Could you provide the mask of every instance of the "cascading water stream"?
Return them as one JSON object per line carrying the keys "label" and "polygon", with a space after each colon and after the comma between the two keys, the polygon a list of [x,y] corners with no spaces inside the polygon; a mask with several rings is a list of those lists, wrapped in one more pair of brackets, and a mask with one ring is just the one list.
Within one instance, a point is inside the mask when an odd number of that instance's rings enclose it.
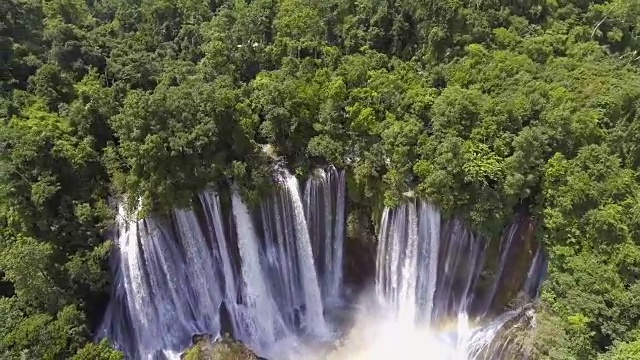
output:
{"label": "cascading water stream", "polygon": [[546,256],[544,254],[542,247],[538,247],[527,274],[526,280],[524,288],[527,295],[531,298],[538,298],[540,295],[540,291],[542,283],[546,274],[548,265]]}
{"label": "cascading water stream", "polygon": [[330,165],[326,170],[318,169],[310,176],[305,185],[304,200],[306,219],[311,237],[313,251],[321,284],[323,299],[326,303],[334,303],[340,299],[343,274],[343,254],[345,230],[346,190],[346,184],[343,170],[338,170]]}
{"label": "cascading water stream", "polygon": [[[236,223],[243,225],[238,227],[238,245],[242,262],[242,276],[244,281],[245,297],[244,307],[251,316],[247,319],[248,327],[246,336],[240,337],[248,343],[261,350],[278,339],[278,332],[285,332],[285,326],[272,295],[267,286],[267,282],[260,259],[257,236],[254,230],[249,211],[244,203],[235,190],[232,195],[232,203],[233,213]],[[261,343],[255,345],[257,339]]]}
{"label": "cascading water stream", "polygon": [[426,204],[420,207],[420,219],[427,219],[429,220],[420,222],[419,234],[423,236],[419,239],[420,248],[418,262],[419,266],[418,270],[418,274],[422,274],[423,280],[417,284],[416,290],[419,300],[418,306],[425,309],[423,321],[430,324],[434,307],[434,298],[437,281],[437,272],[440,237],[440,217],[433,215],[437,213],[437,209],[431,204]]}
{"label": "cascading water stream", "polygon": [[485,315],[489,312],[491,304],[496,296],[496,293],[498,289],[500,278],[505,268],[506,263],[509,250],[515,236],[516,236],[518,227],[517,228],[517,224],[513,224],[508,228],[507,233],[503,240],[500,244],[499,251],[499,259],[497,273],[492,283],[491,288],[486,298],[484,308],[483,315]]}
{"label": "cascading water stream", "polygon": [[237,302],[237,273],[232,264],[231,258],[222,224],[220,222],[223,217],[219,198],[217,193],[206,191],[198,196],[203,206],[204,213],[206,217],[206,223],[209,234],[211,234],[214,245],[212,247],[214,263],[222,264],[221,269],[223,276],[218,280],[224,283],[224,294],[226,303],[229,307]]}
{"label": "cascading water stream", "polygon": [[292,202],[293,216],[297,238],[297,242],[296,247],[298,251],[297,255],[300,260],[300,268],[306,308],[306,326],[308,330],[314,331],[319,335],[324,336],[329,334],[325,324],[323,306],[312,251],[310,238],[306,222],[297,179],[292,174],[286,174],[284,179]]}

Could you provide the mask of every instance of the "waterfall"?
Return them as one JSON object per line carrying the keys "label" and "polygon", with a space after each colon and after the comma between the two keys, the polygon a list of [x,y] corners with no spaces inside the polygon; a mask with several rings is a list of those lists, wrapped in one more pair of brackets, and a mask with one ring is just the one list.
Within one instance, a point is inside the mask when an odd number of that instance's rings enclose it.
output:
{"label": "waterfall", "polygon": [[534,258],[528,271],[524,288],[525,293],[531,298],[536,298],[540,296],[540,292],[541,286],[547,271],[548,266],[547,259],[545,255],[541,246],[539,246],[536,251]]}
{"label": "waterfall", "polygon": [[513,224],[509,227],[506,235],[500,243],[499,252],[499,259],[497,272],[495,275],[492,283],[490,292],[488,293],[487,300],[485,301],[483,314],[486,315],[487,314],[492,303],[496,296],[501,276],[505,268],[508,254],[510,248],[513,240],[517,233],[518,227],[518,223]]}
{"label": "waterfall", "polygon": [[298,183],[295,177],[286,173],[278,176],[276,180],[279,185],[274,194],[263,201],[261,207],[261,215],[264,237],[264,252],[269,274],[269,282],[281,309],[288,309],[285,320],[290,327],[300,328],[309,333],[320,335],[328,334],[324,319],[323,305],[309,231],[303,211],[303,207]]}
{"label": "waterfall", "polygon": [[378,248],[378,258],[376,282],[377,295],[385,300],[396,312],[400,320],[413,323],[417,314],[416,304],[416,295],[424,296],[424,293],[417,294],[416,288],[421,276],[418,272],[418,265],[419,245],[418,241],[419,233],[418,229],[422,228],[418,223],[416,203],[410,202],[389,214],[392,210],[386,209],[381,226],[380,244]]}
{"label": "waterfall", "polygon": [[[276,176],[277,189],[263,201],[256,217],[246,205],[236,189],[232,187],[230,207],[234,228],[226,229],[220,196],[214,191],[206,191],[198,195],[193,209],[175,209],[167,219],[152,217],[140,220],[129,218],[121,206],[117,222],[116,253],[113,258],[114,284],[112,299],[106,312],[98,338],[107,337],[130,357],[136,359],[175,358],[178,353],[190,345],[191,336],[198,333],[219,334],[223,329],[261,354],[266,355],[281,353],[278,347],[303,335],[321,339],[330,335],[324,317],[324,306],[302,199],[297,179],[286,172]],[[224,306],[231,323],[224,329],[220,313]],[[344,212],[335,218],[345,219]]]}
{"label": "waterfall", "polygon": [[[518,216],[500,239],[496,251],[496,259],[487,259],[490,243],[469,230],[457,219],[443,220],[437,208],[425,201],[410,199],[396,208],[385,208],[382,215],[376,261],[376,298],[386,312],[391,311],[395,316],[376,325],[404,335],[397,340],[400,344],[387,344],[384,335],[368,341],[381,343],[376,350],[362,357],[352,356],[364,359],[387,359],[372,353],[383,351],[379,346],[386,347],[418,350],[422,346],[432,346],[431,351],[440,352],[436,359],[465,360],[482,358],[499,359],[499,355],[486,353],[493,340],[506,324],[523,312],[522,308],[509,311],[493,319],[487,317],[491,306],[497,299],[500,291],[510,294],[521,290],[532,299],[538,296],[540,287],[546,268],[546,259],[539,245],[531,260],[526,274],[510,274],[506,271],[509,257],[514,251],[524,255],[531,246],[525,232],[532,225]],[[456,318],[455,330],[447,330],[446,324]],[[485,279],[488,267],[495,270],[490,279]],[[517,285],[521,284],[522,288],[510,289]],[[418,333],[421,340],[414,340]]]}
{"label": "waterfall", "polygon": [[441,215],[433,205],[420,201],[410,200],[397,208],[384,210],[380,230],[377,257],[376,291],[379,298],[397,312],[400,318],[411,323],[420,321],[430,323],[433,317],[438,320],[452,317],[465,312],[469,302],[468,293],[478,275],[476,263],[481,262],[482,244],[456,220],[446,225],[448,229],[443,233],[441,227]]}
{"label": "waterfall", "polygon": [[320,334],[327,334],[327,330],[324,322],[323,307],[312,251],[309,233],[304,215],[303,207],[297,179],[289,173],[285,178],[286,186],[292,201],[293,220],[298,241],[296,245],[298,258],[300,261],[300,270],[302,277],[302,285],[306,307],[305,325],[309,330],[316,331]]}
{"label": "waterfall", "polygon": [[330,165],[327,169],[318,169],[315,173],[310,175],[305,186],[304,199],[306,220],[308,224],[311,238],[313,251],[321,284],[323,299],[326,303],[334,303],[340,299],[343,274],[343,254],[345,230],[346,195],[346,185],[344,171]]}
{"label": "waterfall", "polygon": [[136,357],[150,356],[159,351],[176,347],[187,341],[191,333],[208,331],[215,332],[217,324],[213,323],[215,316],[206,306],[220,297],[214,289],[210,290],[208,286],[201,288],[190,284],[200,270],[196,269],[194,274],[190,274],[195,261],[185,259],[185,255],[180,249],[172,230],[156,220],[148,219],[140,220],[128,219],[121,206],[118,218],[119,233],[117,241],[119,253],[115,277],[114,296],[106,314],[103,332],[113,340],[116,345]]}
{"label": "waterfall", "polygon": [[[496,335],[522,313],[521,308],[504,312],[508,301],[520,293],[533,299],[539,296],[541,283],[546,273],[547,261],[543,249],[535,240],[535,223],[524,216],[517,216],[501,237],[490,241],[468,229],[459,219],[444,219],[435,205],[413,198],[394,208],[384,208],[379,228],[373,296],[363,295],[358,311],[342,297],[346,212],[346,185],[344,171],[328,167],[314,171],[301,189],[296,177],[283,170],[274,176],[275,189],[254,208],[245,203],[236,187],[231,185],[229,197],[223,200],[217,192],[209,190],[198,194],[191,209],[175,209],[166,217],[133,218],[119,206],[115,236],[117,248],[111,259],[114,282],[112,298],[96,338],[108,338],[131,359],[177,359],[181,351],[188,347],[194,334],[209,333],[217,336],[226,331],[262,356],[273,359],[340,359],[385,360],[427,352],[442,360],[498,359],[499,355],[489,353]],[[325,312],[350,310],[356,317],[347,329],[325,320]],[[330,354],[318,352],[319,345],[334,339],[342,335],[343,345]]]}
{"label": "waterfall", "polygon": [[260,255],[259,246],[248,209],[235,190],[232,196],[232,205],[234,217],[238,225],[238,245],[242,262],[242,276],[244,281],[245,297],[244,306],[249,314],[254,315],[248,320],[249,326],[246,336],[241,337],[248,343],[258,348],[263,348],[277,341],[279,331],[284,331],[285,327],[277,306],[273,297],[267,286],[268,280],[264,273],[263,266],[260,261]]}
{"label": "waterfall", "polygon": [[417,285],[416,291],[420,299],[419,307],[424,308],[424,321],[430,324],[434,306],[434,298],[437,281],[437,272],[440,232],[440,216],[438,216],[437,210],[432,204],[424,204],[420,209],[420,215],[419,219],[427,219],[427,221],[420,221],[419,238],[420,249],[418,261],[419,266],[418,271],[422,280]]}

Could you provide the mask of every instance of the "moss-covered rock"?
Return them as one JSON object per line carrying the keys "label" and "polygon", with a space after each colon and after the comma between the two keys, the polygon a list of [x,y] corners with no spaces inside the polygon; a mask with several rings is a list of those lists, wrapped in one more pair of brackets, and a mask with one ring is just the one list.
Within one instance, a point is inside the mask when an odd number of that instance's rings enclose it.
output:
{"label": "moss-covered rock", "polygon": [[182,360],[265,360],[258,356],[251,350],[240,342],[226,336],[218,340],[214,341],[213,336],[208,334],[193,335],[193,346],[183,353],[181,357]]}
{"label": "moss-covered rock", "polygon": [[[495,359],[496,354],[500,360],[519,360],[523,359],[540,360],[571,360],[575,359],[573,348],[578,344],[572,344],[567,341],[566,331],[561,319],[557,317],[544,306],[539,303],[522,306],[521,311],[504,325],[490,345],[481,355],[479,359]],[[580,358],[593,358],[589,356]]]}

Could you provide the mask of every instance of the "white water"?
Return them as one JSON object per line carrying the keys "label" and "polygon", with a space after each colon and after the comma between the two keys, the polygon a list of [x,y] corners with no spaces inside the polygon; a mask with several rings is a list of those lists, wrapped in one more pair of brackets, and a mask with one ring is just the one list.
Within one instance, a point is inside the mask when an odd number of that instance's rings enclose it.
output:
{"label": "white water", "polygon": [[214,244],[212,247],[213,255],[213,261],[222,265],[222,273],[224,276],[219,281],[224,283],[224,293],[226,304],[235,304],[237,297],[236,283],[237,275],[232,265],[231,258],[224,232],[223,226],[218,223],[222,218],[222,212],[220,206],[220,201],[217,194],[209,191],[202,193],[199,197],[203,207],[207,220],[207,226],[209,233],[213,236]]}
{"label": "white water", "polygon": [[434,298],[437,281],[438,258],[440,241],[440,225],[441,221],[440,216],[437,216],[437,210],[432,204],[424,204],[420,208],[420,218],[429,220],[420,222],[419,234],[422,236],[419,257],[420,255],[418,273],[423,274],[424,280],[419,284],[416,290],[417,294],[424,294],[423,300],[419,303],[425,307],[425,311],[424,322],[430,324],[434,306]]}
{"label": "white water", "polygon": [[232,196],[232,205],[235,222],[243,225],[237,227],[238,233],[238,245],[242,262],[241,266],[245,292],[244,306],[248,314],[253,315],[246,319],[249,326],[245,342],[259,349],[263,349],[274,343],[277,338],[277,331],[284,331],[284,324],[281,318],[277,307],[267,286],[267,279],[264,275],[259,254],[258,241],[253,226],[248,209],[235,190]]}
{"label": "white water", "polygon": [[343,170],[338,170],[331,165],[326,170],[320,169],[310,176],[305,185],[304,199],[306,219],[311,237],[313,252],[317,261],[316,263],[322,290],[323,300],[327,303],[333,304],[339,301],[342,289],[344,244],[346,199],[346,185]]}
{"label": "white water", "polygon": [[540,295],[540,291],[542,283],[546,274],[548,265],[546,256],[545,256],[541,247],[538,247],[527,274],[525,285],[525,291],[527,295],[531,298],[538,298]]}
{"label": "white water", "polygon": [[[278,189],[265,199],[255,213],[248,208],[237,191],[232,190],[230,209],[224,214],[219,196],[210,191],[199,194],[196,210],[175,210],[170,219],[127,220],[123,210],[119,214],[117,241],[119,251],[114,257],[114,292],[98,338],[108,337],[132,359],[176,358],[190,343],[192,335],[198,333],[218,334],[221,330],[220,308],[227,307],[234,336],[262,355],[273,360],[304,359],[385,360],[404,359],[473,360],[490,344],[494,337],[518,312],[483,318],[501,289],[501,278],[509,263],[507,257],[517,240],[519,223],[511,226],[500,241],[495,259],[486,259],[488,243],[468,230],[457,220],[444,221],[435,205],[413,199],[394,209],[385,209],[381,220],[376,260],[375,291],[358,301],[354,321],[350,327],[340,329],[345,335],[337,349],[328,353],[324,341],[330,339],[334,326],[325,320],[326,309],[341,302],[346,214],[346,197],[344,173],[331,167],[309,178],[302,199],[297,178],[287,173],[277,176]],[[522,288],[531,297],[537,296],[546,267],[546,258],[539,248],[529,266]],[[495,264],[494,273],[488,280],[482,277],[487,263]]]}
{"label": "white water", "polygon": [[300,261],[300,269],[302,276],[302,285],[306,307],[305,328],[321,336],[328,336],[328,331],[325,324],[323,306],[311,247],[311,243],[305,218],[297,180],[292,174],[285,174],[285,180],[286,186],[292,201],[296,239],[297,256]]}
{"label": "white water", "polygon": [[395,319],[369,313],[359,319],[349,336],[337,350],[321,358],[332,360],[394,360],[398,359],[407,360],[459,360],[476,359],[481,352],[490,344],[496,333],[514,313],[510,313],[484,328],[477,330],[472,328],[467,317],[462,313],[458,319],[454,319],[450,327],[441,329],[435,329],[425,325],[413,326]]}

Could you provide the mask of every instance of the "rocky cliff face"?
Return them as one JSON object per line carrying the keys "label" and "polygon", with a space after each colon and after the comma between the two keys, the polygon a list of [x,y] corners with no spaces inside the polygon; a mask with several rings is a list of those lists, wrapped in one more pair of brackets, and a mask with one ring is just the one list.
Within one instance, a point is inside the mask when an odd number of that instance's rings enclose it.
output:
{"label": "rocky cliff face", "polygon": [[[495,314],[500,314],[517,300],[519,296],[524,296],[524,294],[520,294],[525,288],[525,283],[530,276],[529,271],[540,243],[536,236],[536,220],[529,216],[525,215],[521,215],[516,218],[515,227],[516,225],[515,234],[508,250],[504,267],[508,271],[503,271],[499,280],[499,290],[491,305],[491,311]],[[504,236],[509,236],[506,231]]]}

